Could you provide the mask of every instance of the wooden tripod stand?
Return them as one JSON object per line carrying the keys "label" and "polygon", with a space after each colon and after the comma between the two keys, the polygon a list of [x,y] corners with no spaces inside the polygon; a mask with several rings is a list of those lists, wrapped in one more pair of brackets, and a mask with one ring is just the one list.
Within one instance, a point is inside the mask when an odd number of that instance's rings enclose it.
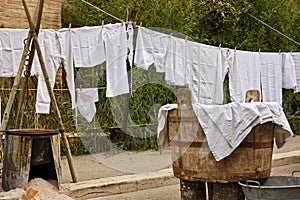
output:
{"label": "wooden tripod stand", "polygon": [[[50,96],[52,109],[54,110],[59,127],[60,132],[62,136],[61,138],[63,143],[63,146],[67,155],[68,162],[73,182],[77,182],[77,178],[74,167],[71,153],[68,141],[66,136],[64,132],[64,127],[59,109],[53,92],[48,74],[46,68],[41,49],[38,40],[38,36],[39,29],[41,22],[44,0],[39,0],[37,8],[37,15],[35,25],[34,24],[31,17],[25,0],[22,0],[23,5],[30,27],[30,28],[22,56],[17,74],[15,78],[9,98],[8,102],[5,109],[1,126],[2,133],[6,129],[9,117],[18,86],[20,82],[21,77],[28,53],[29,53],[29,57],[27,65],[27,73],[30,73],[32,62],[33,64],[34,53],[36,49],[38,57],[45,80],[48,92]],[[20,126],[21,122],[21,117],[24,107],[24,100],[22,100],[19,106],[20,111],[19,111],[16,122],[16,126]],[[23,94],[20,95],[24,99],[26,87],[27,87],[25,83],[22,88]],[[3,150],[2,143],[0,143],[1,147],[1,152],[3,155]],[[0,136],[2,136],[1,132]]]}

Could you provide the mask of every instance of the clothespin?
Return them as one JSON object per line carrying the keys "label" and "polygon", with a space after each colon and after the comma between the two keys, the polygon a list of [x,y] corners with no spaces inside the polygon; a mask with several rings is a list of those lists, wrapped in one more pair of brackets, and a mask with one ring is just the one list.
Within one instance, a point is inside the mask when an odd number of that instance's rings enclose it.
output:
{"label": "clothespin", "polygon": [[281,49],[279,49],[279,55],[281,53]]}
{"label": "clothespin", "polygon": [[122,19],[121,23],[122,27],[124,25],[124,21]]}
{"label": "clothespin", "polygon": [[186,36],[185,38],[186,42],[188,40],[188,36]]}
{"label": "clothespin", "polygon": [[102,20],[102,29],[104,26],[104,20]]}
{"label": "clothespin", "polygon": [[260,54],[261,50],[260,47],[258,51]]}
{"label": "clothespin", "polygon": [[237,47],[235,47],[234,51],[236,51]]}
{"label": "clothespin", "polygon": [[221,48],[221,42],[219,45],[219,48]]}
{"label": "clothespin", "polygon": [[80,83],[80,91],[82,91],[82,85]]}
{"label": "clothespin", "polygon": [[68,29],[70,32],[71,27],[71,23],[69,23],[69,27]]}
{"label": "clothespin", "polygon": [[142,20],[140,23],[140,29],[142,26]]}
{"label": "clothespin", "polygon": [[40,30],[41,32],[43,28],[42,27],[42,22],[40,25]]}

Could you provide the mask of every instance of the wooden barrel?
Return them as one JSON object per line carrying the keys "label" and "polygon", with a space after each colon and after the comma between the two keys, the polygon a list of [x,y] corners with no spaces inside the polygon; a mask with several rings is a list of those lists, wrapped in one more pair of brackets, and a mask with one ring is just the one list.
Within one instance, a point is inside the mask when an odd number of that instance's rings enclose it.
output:
{"label": "wooden barrel", "polygon": [[178,102],[178,109],[175,109],[169,112],[168,119],[168,131],[172,152],[171,152],[173,164],[172,164],[174,175],[178,178],[190,181],[215,182],[223,183],[230,182],[235,182],[248,179],[259,179],[269,177],[271,172],[271,167],[273,148],[273,140],[275,127],[272,123],[268,123],[256,126],[234,152],[227,157],[219,161],[216,161],[208,147],[205,135],[193,111],[191,104],[191,95],[189,90],[185,89],[179,89],[177,94]]}
{"label": "wooden barrel", "polygon": [[47,177],[51,176],[50,178],[58,181],[58,187],[61,180],[60,153],[60,142],[58,130],[36,129],[14,129],[6,131],[4,149],[3,171],[2,176],[2,186],[5,191],[17,188],[22,188],[26,189],[29,180],[36,177],[44,178],[43,173]]}

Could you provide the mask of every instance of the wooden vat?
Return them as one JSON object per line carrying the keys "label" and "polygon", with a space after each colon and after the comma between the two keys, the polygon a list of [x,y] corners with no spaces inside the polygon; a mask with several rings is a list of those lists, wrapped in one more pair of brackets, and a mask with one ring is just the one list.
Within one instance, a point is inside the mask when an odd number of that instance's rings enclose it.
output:
{"label": "wooden vat", "polygon": [[237,182],[241,180],[252,179],[259,179],[269,177],[271,172],[271,165],[273,149],[273,140],[275,127],[273,123],[268,123],[256,126],[234,152],[229,156],[217,162],[209,150],[205,135],[193,111],[191,104],[191,95],[189,90],[185,89],[179,89],[177,94],[178,102],[178,108],[169,112],[168,119],[168,131],[172,152],[172,164],[174,175],[178,178],[189,181],[214,182],[222,183],[233,182]]}

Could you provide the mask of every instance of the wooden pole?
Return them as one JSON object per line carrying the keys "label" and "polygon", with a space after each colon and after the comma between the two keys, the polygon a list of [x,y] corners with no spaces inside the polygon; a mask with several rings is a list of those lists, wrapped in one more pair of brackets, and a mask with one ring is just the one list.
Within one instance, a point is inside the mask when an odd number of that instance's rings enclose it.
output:
{"label": "wooden pole", "polygon": [[[26,82],[27,84],[23,84],[22,87],[19,99],[18,111],[15,124],[15,128],[21,128],[23,117],[23,113],[25,106],[26,100],[27,98],[28,84],[29,79],[32,65],[35,53],[35,49],[34,42],[32,42],[31,45],[30,49],[28,62],[26,66],[26,70],[25,74],[26,78]],[[44,4],[44,1],[38,1],[37,7],[36,7],[34,15],[35,31],[38,36],[39,32],[41,24],[42,16],[42,12]]]}
{"label": "wooden pole", "polygon": [[[26,60],[28,52],[29,52],[29,47],[32,40],[32,30],[30,30],[28,34],[26,42],[24,48],[20,63],[12,88],[4,113],[1,125],[1,130],[0,135],[1,139],[3,135],[3,131],[6,130],[7,125],[12,106],[14,101],[17,89],[20,82],[21,77],[23,70],[23,68],[25,65]],[[38,14],[36,22],[38,26],[36,27],[39,27],[41,21],[42,11],[44,2],[45,1],[41,0],[40,1],[38,5]],[[1,142],[0,144],[1,158],[3,157],[3,147]]]}
{"label": "wooden pole", "polygon": [[[24,108],[25,108],[25,104],[27,96],[28,85],[27,84],[23,84],[22,86],[21,93],[19,99],[18,111],[16,119],[15,128],[21,128],[22,121]],[[42,16],[42,13],[44,2],[40,1],[39,0],[37,8],[35,11],[35,31],[38,36],[39,33]],[[33,41],[30,48],[30,52],[27,67],[26,69],[27,73],[30,73],[24,78],[28,79],[25,81],[28,81],[30,74],[31,69],[34,57],[35,52],[35,48],[34,43]]]}
{"label": "wooden pole", "polygon": [[[4,112],[2,121],[1,126],[0,137],[2,138],[3,134],[3,130],[4,132],[6,129],[9,118],[9,117],[11,110],[15,97],[18,86],[20,82],[22,71],[23,73],[23,67],[25,64],[26,59],[28,51],[29,51],[29,46],[32,39],[32,33],[29,31],[26,43],[24,49],[21,59],[18,71],[14,80],[14,81],[10,95]],[[2,162],[3,154],[3,147],[2,142],[0,142],[1,160]]]}
{"label": "wooden pole", "polygon": [[26,3],[25,0],[22,0],[23,4],[27,17],[30,26],[30,30],[32,31],[33,38],[41,67],[44,77],[46,84],[52,103],[52,107],[53,107],[55,112],[56,118],[59,124],[61,133],[62,135],[62,139],[65,149],[70,170],[72,178],[74,183],[78,182],[73,163],[73,161],[68,141],[66,136],[64,132],[64,128],[60,112],[53,92],[48,74],[45,65],[43,57],[38,40],[36,32],[34,32],[34,26],[30,16],[30,14]]}

